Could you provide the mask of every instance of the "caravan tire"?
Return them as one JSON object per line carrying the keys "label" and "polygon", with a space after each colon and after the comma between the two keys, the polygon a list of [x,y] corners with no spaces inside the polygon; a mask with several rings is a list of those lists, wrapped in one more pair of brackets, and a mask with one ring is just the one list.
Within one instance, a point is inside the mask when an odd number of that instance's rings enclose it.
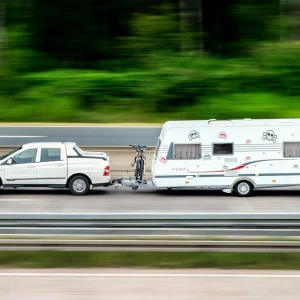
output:
{"label": "caravan tire", "polygon": [[251,183],[247,181],[241,181],[237,183],[236,183],[234,187],[234,191],[237,196],[241,197],[245,197],[249,196],[252,192],[253,191],[253,187],[252,183]]}

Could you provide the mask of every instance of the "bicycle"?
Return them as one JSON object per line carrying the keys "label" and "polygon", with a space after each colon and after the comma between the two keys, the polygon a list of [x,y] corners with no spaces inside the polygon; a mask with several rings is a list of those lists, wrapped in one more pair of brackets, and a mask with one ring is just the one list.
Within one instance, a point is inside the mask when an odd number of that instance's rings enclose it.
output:
{"label": "bicycle", "polygon": [[149,148],[146,146],[142,145],[138,145],[134,144],[135,145],[128,145],[130,146],[137,151],[134,159],[134,162],[130,164],[135,168],[134,172],[135,180],[139,182],[143,180],[143,176],[145,175],[146,156],[145,158],[144,151],[147,150],[151,150],[151,148]]}

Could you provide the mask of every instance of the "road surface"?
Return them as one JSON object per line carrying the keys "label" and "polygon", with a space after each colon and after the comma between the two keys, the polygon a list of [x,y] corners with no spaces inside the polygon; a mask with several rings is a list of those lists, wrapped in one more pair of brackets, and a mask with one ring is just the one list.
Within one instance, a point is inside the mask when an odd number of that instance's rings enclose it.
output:
{"label": "road surface", "polygon": [[42,189],[38,190],[28,189],[16,189],[0,190],[0,213],[300,213],[300,189],[294,190],[287,189],[267,190],[256,190],[251,197],[243,198],[217,191],[189,190],[175,190],[169,191],[150,188],[139,188],[136,192],[128,187],[121,187],[117,190],[112,186],[105,188],[98,188],[91,191],[89,195],[83,196],[74,196],[70,194],[68,190]]}
{"label": "road surface", "polygon": [[263,300],[267,299],[278,300],[292,300],[299,299],[300,291],[300,271],[276,271],[254,270],[217,270],[211,269],[167,270],[116,269],[16,269],[1,269],[0,276],[0,299],[11,300],[66,300],[70,299],[75,300],[148,300],[152,299],[167,300],[197,300],[201,299],[210,300]]}

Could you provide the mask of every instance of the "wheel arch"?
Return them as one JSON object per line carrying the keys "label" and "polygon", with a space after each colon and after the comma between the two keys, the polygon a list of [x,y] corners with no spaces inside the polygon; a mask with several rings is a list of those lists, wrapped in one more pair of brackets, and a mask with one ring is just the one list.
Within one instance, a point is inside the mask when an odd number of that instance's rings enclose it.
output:
{"label": "wheel arch", "polygon": [[86,178],[89,182],[90,185],[92,185],[92,182],[90,178],[86,174],[80,173],[74,173],[76,174],[72,174],[68,179],[66,185],[68,187],[71,180],[76,176],[82,176]]}
{"label": "wheel arch", "polygon": [[243,181],[247,181],[251,183],[253,187],[254,190],[257,187],[256,184],[254,180],[248,177],[242,176],[244,177],[239,177],[233,181],[232,186],[231,184],[231,189],[233,189],[235,185],[239,182]]}

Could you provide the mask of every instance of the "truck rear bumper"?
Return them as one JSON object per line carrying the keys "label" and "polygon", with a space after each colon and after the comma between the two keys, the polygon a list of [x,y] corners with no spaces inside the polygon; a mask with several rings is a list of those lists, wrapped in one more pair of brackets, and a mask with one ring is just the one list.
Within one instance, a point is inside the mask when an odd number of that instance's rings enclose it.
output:
{"label": "truck rear bumper", "polygon": [[112,182],[107,182],[105,183],[97,183],[91,185],[94,187],[105,187],[113,185]]}

